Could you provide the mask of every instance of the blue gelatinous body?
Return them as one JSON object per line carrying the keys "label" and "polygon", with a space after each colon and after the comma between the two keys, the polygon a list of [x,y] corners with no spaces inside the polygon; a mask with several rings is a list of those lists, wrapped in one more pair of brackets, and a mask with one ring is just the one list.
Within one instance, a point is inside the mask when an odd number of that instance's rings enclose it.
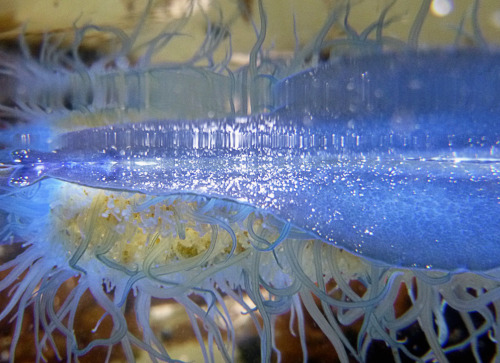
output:
{"label": "blue gelatinous body", "polygon": [[382,55],[340,60],[296,75],[278,83],[274,88],[276,111],[270,114],[209,120],[183,121],[152,121],[72,132],[59,136],[54,152],[19,151],[13,156],[19,167],[12,177],[11,184],[28,185],[42,177],[47,176],[91,186],[159,195],[193,193],[246,203],[271,213],[316,237],[372,259],[399,266],[426,267],[449,270],[487,270],[500,265],[500,125],[499,120],[500,56],[496,54],[467,52],[431,52]]}

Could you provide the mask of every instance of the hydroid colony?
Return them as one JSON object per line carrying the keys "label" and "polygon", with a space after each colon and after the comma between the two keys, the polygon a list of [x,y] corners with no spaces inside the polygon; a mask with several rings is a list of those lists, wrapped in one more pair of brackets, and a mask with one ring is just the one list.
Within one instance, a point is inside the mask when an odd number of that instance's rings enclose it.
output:
{"label": "hydroid colony", "polygon": [[[382,6],[375,22],[357,30],[351,26],[351,2],[337,3],[317,36],[288,59],[274,57],[263,45],[267,35],[266,4],[254,7],[256,40],[245,67],[235,70],[232,65],[231,30],[208,23],[207,37],[192,58],[182,63],[156,63],[151,60],[174,39],[184,36],[184,20],[142,43],[138,39],[156,5],[150,1],[130,36],[117,27],[78,25],[68,46],[58,34],[47,34],[36,58],[21,37],[22,56],[3,54],[2,73],[9,87],[4,98],[3,161],[1,202],[4,243],[24,243],[25,250],[1,266],[6,273],[0,288],[11,292],[0,318],[15,317],[9,358],[14,360],[26,310],[32,308],[37,361],[51,354],[71,362],[104,347],[110,356],[118,350],[131,362],[141,349],[154,361],[176,361],[150,324],[151,300],[174,300],[185,308],[205,361],[237,359],[237,335],[227,301],[235,302],[252,320],[260,338],[260,357],[264,362],[280,355],[275,324],[279,315],[292,311],[291,329],[298,335],[304,361],[308,356],[305,320],[310,316],[334,349],[339,361],[366,360],[378,348],[396,360],[447,360],[457,353],[481,361],[496,354],[498,267],[499,189],[497,144],[500,140],[496,91],[499,81],[499,57],[487,48],[478,22],[479,2],[471,4],[454,30],[458,47],[471,42],[478,48],[420,51],[416,47],[432,2],[425,0],[413,15],[407,43],[386,35],[399,14],[393,14],[395,1]],[[91,331],[83,333],[77,325],[82,299],[88,293],[103,310]],[[116,43],[112,51],[87,61],[83,40],[95,33],[110,35]],[[135,323],[125,318],[126,309],[134,309]],[[68,293],[61,292],[70,281],[78,281]],[[103,327],[106,321],[113,324],[108,332]],[[402,309],[394,301],[406,301]]]}

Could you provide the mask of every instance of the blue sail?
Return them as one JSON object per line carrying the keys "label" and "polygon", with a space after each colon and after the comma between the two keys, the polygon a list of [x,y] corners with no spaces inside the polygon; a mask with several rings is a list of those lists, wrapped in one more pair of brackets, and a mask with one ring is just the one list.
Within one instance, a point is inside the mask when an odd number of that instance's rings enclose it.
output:
{"label": "blue sail", "polygon": [[76,131],[61,135],[54,143],[54,151],[19,150],[14,153],[14,161],[18,166],[11,178],[11,185],[26,186],[45,176],[95,187],[162,195],[191,193],[249,205],[273,215],[317,238],[371,259],[398,266],[455,270],[485,270],[497,267],[500,260],[500,125],[499,121],[500,55],[472,51],[451,52],[434,52],[368,56],[354,59],[344,58],[292,76],[274,85],[275,111],[269,114],[201,120],[156,120]]}

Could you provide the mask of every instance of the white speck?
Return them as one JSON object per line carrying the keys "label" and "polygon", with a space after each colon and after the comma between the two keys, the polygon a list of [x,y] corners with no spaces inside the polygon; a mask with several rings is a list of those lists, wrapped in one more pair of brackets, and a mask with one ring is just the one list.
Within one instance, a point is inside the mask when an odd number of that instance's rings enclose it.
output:
{"label": "white speck", "polygon": [[453,10],[454,5],[453,4],[453,0],[433,0],[430,9],[432,14],[437,17],[444,17],[450,14]]}

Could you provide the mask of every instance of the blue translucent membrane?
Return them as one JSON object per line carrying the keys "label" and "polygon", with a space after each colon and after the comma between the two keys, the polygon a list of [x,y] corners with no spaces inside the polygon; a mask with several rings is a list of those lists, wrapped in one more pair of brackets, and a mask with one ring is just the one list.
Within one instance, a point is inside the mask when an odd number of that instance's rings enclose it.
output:
{"label": "blue translucent membrane", "polygon": [[420,53],[379,54],[355,58],[341,58],[282,80],[273,85],[273,112],[260,115],[188,121],[156,120],[77,131],[61,135],[52,145],[55,151],[19,150],[13,153],[13,160],[18,166],[10,181],[10,185],[23,186],[32,184],[43,177],[51,177],[90,186],[160,195],[193,193],[251,205],[268,212],[322,240],[369,258],[395,266],[426,267],[448,270],[487,270],[498,266],[500,259],[500,122],[500,54],[472,51],[433,51]]}

